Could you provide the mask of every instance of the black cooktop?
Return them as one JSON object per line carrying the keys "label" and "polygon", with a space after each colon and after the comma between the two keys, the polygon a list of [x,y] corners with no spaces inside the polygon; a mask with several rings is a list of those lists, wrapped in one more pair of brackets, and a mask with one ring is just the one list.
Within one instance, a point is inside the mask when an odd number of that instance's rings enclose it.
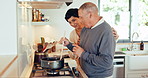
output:
{"label": "black cooktop", "polygon": [[57,77],[55,78],[60,77],[73,78],[74,78],[72,71],[68,64],[69,63],[64,63],[64,67],[62,69],[58,70],[57,70],[43,69],[40,64],[34,64],[33,70],[32,71],[31,78],[38,78],[41,77],[39,78],[46,77]]}

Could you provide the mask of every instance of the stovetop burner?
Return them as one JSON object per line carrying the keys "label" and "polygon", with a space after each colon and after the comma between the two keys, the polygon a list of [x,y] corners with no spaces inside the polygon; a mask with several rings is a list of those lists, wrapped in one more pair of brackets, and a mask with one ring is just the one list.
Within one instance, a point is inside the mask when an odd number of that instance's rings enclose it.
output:
{"label": "stovetop burner", "polygon": [[32,77],[51,77],[64,76],[70,76],[68,77],[73,78],[73,74],[72,71],[69,66],[68,63],[64,63],[64,67],[62,69],[58,70],[44,69],[42,68],[40,64],[34,64],[34,66],[32,72]]}

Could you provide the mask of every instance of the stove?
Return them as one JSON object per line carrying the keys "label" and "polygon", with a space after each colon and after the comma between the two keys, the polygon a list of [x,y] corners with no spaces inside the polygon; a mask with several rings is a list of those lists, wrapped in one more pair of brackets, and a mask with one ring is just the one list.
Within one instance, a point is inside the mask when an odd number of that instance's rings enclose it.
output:
{"label": "stove", "polygon": [[58,70],[44,69],[42,68],[40,64],[34,64],[31,76],[31,78],[41,78],[45,77],[48,78],[46,77],[55,78],[53,77],[60,78],[74,78],[73,72],[72,71],[68,64],[69,63],[64,63],[64,67],[62,69]]}

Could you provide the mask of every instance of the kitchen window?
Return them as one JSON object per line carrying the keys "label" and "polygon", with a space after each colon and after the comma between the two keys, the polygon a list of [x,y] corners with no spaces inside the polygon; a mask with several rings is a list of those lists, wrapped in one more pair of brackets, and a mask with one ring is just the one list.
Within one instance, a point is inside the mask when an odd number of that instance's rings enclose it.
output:
{"label": "kitchen window", "polygon": [[136,40],[134,41],[142,41],[140,40],[148,41],[148,0],[135,0],[131,3],[132,5],[132,6],[131,10],[132,8],[131,13],[132,16],[131,29],[132,34],[134,32],[138,32],[139,36],[140,37]]}
{"label": "kitchen window", "polygon": [[143,40],[144,41],[148,41],[148,33],[145,32],[148,32],[148,1],[146,0],[99,0],[100,11],[100,15],[104,17],[104,18],[112,27],[116,29],[120,37],[119,36],[119,41],[130,41],[133,33],[136,32],[139,34],[139,37],[133,38],[134,41],[139,41]]}

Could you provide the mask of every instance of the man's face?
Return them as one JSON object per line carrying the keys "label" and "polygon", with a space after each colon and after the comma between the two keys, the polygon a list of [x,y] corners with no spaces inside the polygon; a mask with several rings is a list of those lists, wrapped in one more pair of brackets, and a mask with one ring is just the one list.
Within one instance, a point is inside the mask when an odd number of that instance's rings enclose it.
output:
{"label": "man's face", "polygon": [[80,9],[78,12],[79,14],[79,18],[86,28],[89,28],[89,16],[88,18],[89,14],[88,13]]}
{"label": "man's face", "polygon": [[69,18],[68,21],[70,25],[76,29],[81,28],[81,23],[78,17],[73,17],[73,16]]}

